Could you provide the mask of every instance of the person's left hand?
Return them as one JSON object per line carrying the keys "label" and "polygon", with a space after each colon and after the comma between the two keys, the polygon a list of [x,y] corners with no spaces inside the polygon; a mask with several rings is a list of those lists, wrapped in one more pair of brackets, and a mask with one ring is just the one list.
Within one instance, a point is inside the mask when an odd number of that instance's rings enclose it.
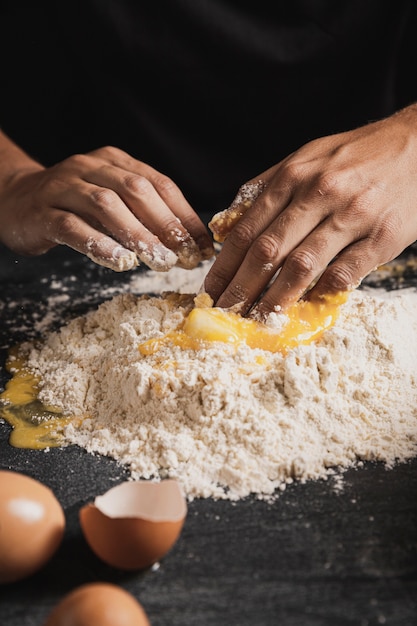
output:
{"label": "person's left hand", "polygon": [[[378,266],[393,259],[417,239],[417,106],[413,105],[386,119],[348,132],[314,140],[242,187],[237,197],[247,197],[247,189],[254,188],[262,181],[266,186],[246,211],[242,206],[242,215],[230,231],[217,258],[205,279],[204,288],[213,299],[215,306],[226,308],[232,307],[243,315],[256,315],[264,319],[270,312],[286,308],[305,294],[308,298],[355,288],[365,276]],[[239,200],[233,203],[225,215],[239,213]]]}

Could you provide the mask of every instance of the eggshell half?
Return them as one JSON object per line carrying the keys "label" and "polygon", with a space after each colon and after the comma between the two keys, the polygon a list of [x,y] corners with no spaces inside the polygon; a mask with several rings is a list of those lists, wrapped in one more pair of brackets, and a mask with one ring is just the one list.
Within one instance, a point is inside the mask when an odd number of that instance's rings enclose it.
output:
{"label": "eggshell half", "polygon": [[64,597],[54,608],[43,626],[150,626],[150,623],[142,606],[132,595],[122,588],[109,583],[88,583],[75,589]]}
{"label": "eggshell half", "polygon": [[52,490],[38,481],[18,472],[3,470],[0,473],[0,583],[14,582],[29,576],[42,567],[53,555],[61,543],[65,528],[65,518],[63,510]]}
{"label": "eggshell half", "polygon": [[187,505],[179,483],[172,478],[159,482],[145,481],[125,482],[111,489],[103,495],[96,498],[94,502],[81,507],[79,514],[80,523],[85,539],[95,554],[105,562],[114,567],[125,570],[145,569],[161,559],[172,547],[177,540],[183,527],[187,511]]}

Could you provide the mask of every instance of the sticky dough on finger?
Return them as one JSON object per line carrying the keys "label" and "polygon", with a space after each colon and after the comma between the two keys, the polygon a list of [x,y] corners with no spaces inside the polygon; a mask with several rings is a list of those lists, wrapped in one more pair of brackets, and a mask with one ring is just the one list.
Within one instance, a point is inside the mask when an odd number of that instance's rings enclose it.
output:
{"label": "sticky dough on finger", "polygon": [[221,243],[225,240],[235,225],[253,204],[254,202],[264,190],[267,184],[261,180],[253,182],[248,182],[241,186],[231,205],[226,209],[215,214],[209,223],[208,226],[213,234],[214,240]]}

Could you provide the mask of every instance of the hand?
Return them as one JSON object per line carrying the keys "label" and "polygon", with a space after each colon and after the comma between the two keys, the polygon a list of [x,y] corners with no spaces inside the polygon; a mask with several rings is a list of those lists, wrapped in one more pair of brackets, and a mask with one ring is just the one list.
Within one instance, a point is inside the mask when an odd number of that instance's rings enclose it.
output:
{"label": "hand", "polygon": [[[206,278],[204,286],[216,305],[225,308],[233,307],[242,314],[256,315],[264,319],[270,312],[286,308],[306,293],[309,298],[338,291],[353,290],[366,275],[380,265],[393,259],[417,239],[417,107],[413,105],[386,119],[348,132],[312,141],[241,188],[235,201],[228,210],[221,214],[224,230],[228,214],[240,218],[230,231],[220,252]],[[241,200],[248,197],[247,188],[261,191],[250,207]]]}
{"label": "hand", "polygon": [[144,163],[136,160],[121,150],[107,146],[84,155],[72,156],[52,167],[44,168],[32,161],[4,179],[0,187],[0,240],[13,251],[26,255],[39,255],[58,244],[65,244],[89,257],[98,263],[117,271],[130,269],[138,264],[138,259],[154,270],[166,271],[176,264],[186,268],[193,268],[202,260],[213,256],[212,240],[206,228],[177,187],[171,180]]}

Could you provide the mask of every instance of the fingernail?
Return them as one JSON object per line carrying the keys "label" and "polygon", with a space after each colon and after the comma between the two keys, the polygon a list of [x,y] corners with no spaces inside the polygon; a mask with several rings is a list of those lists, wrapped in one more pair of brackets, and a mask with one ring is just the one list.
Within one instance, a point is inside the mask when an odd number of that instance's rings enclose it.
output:
{"label": "fingernail", "polygon": [[192,238],[188,238],[182,241],[180,247],[176,251],[178,258],[178,265],[185,269],[191,269],[195,268],[199,264],[202,259],[202,253],[198,246]]}
{"label": "fingernail", "polygon": [[133,268],[139,265],[137,257],[135,253],[122,247],[117,247],[113,249],[112,258],[114,260],[117,267],[117,271],[125,271]]}
{"label": "fingernail", "polygon": [[86,256],[99,265],[113,270],[119,272],[126,271],[138,266],[138,260],[136,254],[132,251],[125,248],[119,245],[114,245],[114,243],[111,239],[107,238],[96,240],[92,238],[87,241],[86,249]]}
{"label": "fingernail", "polygon": [[215,214],[208,225],[213,234],[215,241],[222,244],[234,226],[241,218],[265,189],[268,183],[260,179],[258,181],[246,183],[241,186],[231,205],[226,209]]}
{"label": "fingernail", "polygon": [[138,255],[141,261],[147,265],[151,269],[157,271],[167,271],[177,264],[178,258],[176,254],[171,250],[167,248],[161,243],[150,246],[142,242],[138,242]]}

